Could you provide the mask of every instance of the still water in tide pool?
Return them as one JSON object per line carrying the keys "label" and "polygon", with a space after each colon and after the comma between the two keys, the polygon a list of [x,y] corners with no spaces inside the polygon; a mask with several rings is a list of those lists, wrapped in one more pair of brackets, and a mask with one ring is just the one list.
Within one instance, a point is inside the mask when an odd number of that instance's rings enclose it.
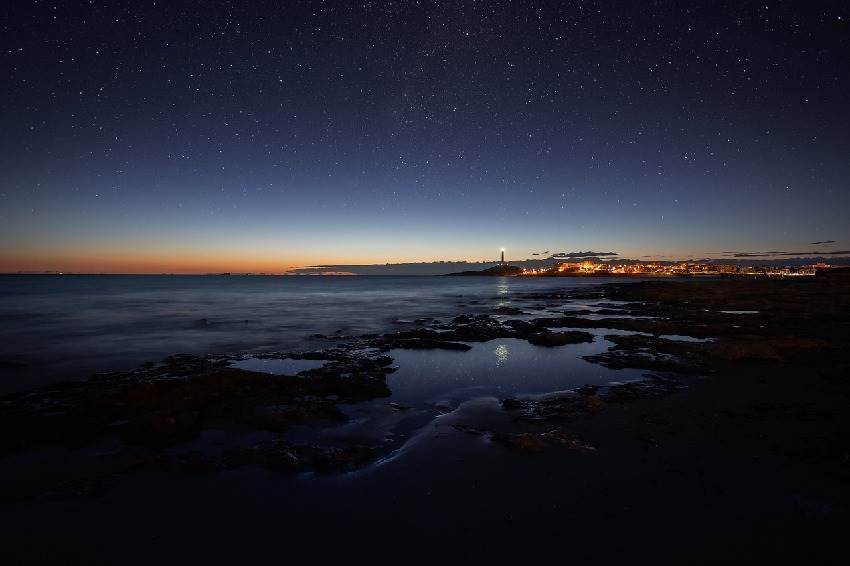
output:
{"label": "still water in tide pool", "polygon": [[500,339],[476,344],[467,352],[444,351],[396,350],[390,352],[399,368],[388,380],[393,401],[403,404],[427,403],[454,406],[468,399],[481,396],[495,396],[501,398],[514,395],[535,394],[572,389],[589,383],[603,385],[612,381],[626,381],[640,378],[644,372],[637,370],[611,370],[584,360],[580,356],[598,353],[607,349],[612,344],[598,336],[593,343],[576,344],[553,348],[535,346],[518,339]]}

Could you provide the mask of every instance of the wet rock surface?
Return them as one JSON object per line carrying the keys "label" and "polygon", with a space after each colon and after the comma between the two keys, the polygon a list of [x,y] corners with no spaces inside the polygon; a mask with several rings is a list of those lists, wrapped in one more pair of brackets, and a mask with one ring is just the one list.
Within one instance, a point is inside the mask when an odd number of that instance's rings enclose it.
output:
{"label": "wet rock surface", "polygon": [[424,328],[406,330],[384,335],[371,341],[370,346],[387,349],[395,348],[426,349],[433,349],[437,348],[463,350],[464,342],[483,342],[501,338],[514,338],[526,340],[535,345],[555,347],[570,344],[593,341],[593,334],[581,331],[557,332],[550,331],[543,322],[551,319],[535,319],[530,321],[511,319],[505,320],[486,314],[457,316],[446,323],[437,323]]}
{"label": "wet rock surface", "polygon": [[344,447],[297,444],[278,439],[264,442],[249,446],[235,448],[224,455],[221,465],[230,468],[253,464],[258,464],[274,472],[287,473],[294,473],[306,471],[316,471],[325,473],[350,471],[360,467],[374,459],[377,453],[370,447],[357,445]]}
{"label": "wet rock surface", "polygon": [[498,433],[493,435],[492,441],[518,452],[537,453],[553,448],[572,451],[593,451],[597,449],[577,438],[571,436],[565,431],[561,429],[553,429],[548,431],[539,433],[526,432],[520,433]]}
{"label": "wet rock surface", "polygon": [[585,386],[574,391],[521,398],[507,398],[502,401],[503,409],[512,413],[515,421],[533,423],[570,422],[584,416],[602,411],[611,403],[622,403],[663,397],[685,388],[686,384],[678,377],[647,374],[643,380],[613,384],[605,387]]}
{"label": "wet rock surface", "polygon": [[101,436],[116,435],[131,444],[168,445],[193,436],[206,427],[223,423],[246,425],[266,430],[282,430],[293,424],[314,420],[334,420],[345,418],[336,408],[337,404],[387,396],[386,375],[393,371],[391,358],[374,351],[335,348],[316,353],[262,354],[267,358],[324,359],[331,360],[322,367],[287,376],[241,370],[227,366],[235,358],[214,356],[206,357],[181,355],[168,358],[159,364],[146,364],[132,371],[99,375],[87,381],[63,383],[32,392],[9,395],[0,400],[0,449],[5,452],[41,444],[83,444]]}
{"label": "wet rock surface", "polygon": [[539,346],[554,347],[563,346],[569,344],[573,344],[593,341],[593,335],[589,333],[580,331],[554,332],[543,331],[525,337],[529,343]]}

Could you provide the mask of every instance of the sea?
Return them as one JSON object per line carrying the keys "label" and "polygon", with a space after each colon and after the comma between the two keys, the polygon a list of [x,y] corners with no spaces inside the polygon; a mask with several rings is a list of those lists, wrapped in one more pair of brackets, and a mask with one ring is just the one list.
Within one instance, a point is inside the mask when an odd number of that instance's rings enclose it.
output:
{"label": "sea", "polygon": [[[408,276],[240,276],[121,275],[1,275],[0,280],[0,394],[24,390],[64,380],[84,379],[98,372],[128,369],[178,353],[221,354],[322,349],[329,343],[316,335],[341,337],[409,328],[419,318],[449,319],[460,314],[492,311],[494,307],[511,305],[512,298],[527,292],[563,289],[606,283],[606,279]],[[501,367],[521,362],[505,344],[487,344],[485,356]],[[420,352],[398,352],[399,357],[408,358],[414,372],[428,365],[418,359],[429,354]],[[559,364],[548,351],[530,348],[546,354],[546,364]],[[529,345],[510,342],[513,349],[529,349]],[[559,384],[546,383],[535,389],[547,389]],[[478,349],[467,359],[477,359]]]}

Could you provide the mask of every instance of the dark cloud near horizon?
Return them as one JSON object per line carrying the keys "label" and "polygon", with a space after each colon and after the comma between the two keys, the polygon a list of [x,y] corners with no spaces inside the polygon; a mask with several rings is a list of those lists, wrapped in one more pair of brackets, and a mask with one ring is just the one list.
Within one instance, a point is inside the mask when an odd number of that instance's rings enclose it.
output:
{"label": "dark cloud near horizon", "polygon": [[545,250],[547,251],[539,252],[532,252],[532,254],[530,255],[535,256],[546,255],[550,253],[549,250]]}
{"label": "dark cloud near horizon", "polygon": [[835,240],[825,240],[823,241],[818,241],[809,243],[808,245],[825,245],[837,243],[836,242]]}

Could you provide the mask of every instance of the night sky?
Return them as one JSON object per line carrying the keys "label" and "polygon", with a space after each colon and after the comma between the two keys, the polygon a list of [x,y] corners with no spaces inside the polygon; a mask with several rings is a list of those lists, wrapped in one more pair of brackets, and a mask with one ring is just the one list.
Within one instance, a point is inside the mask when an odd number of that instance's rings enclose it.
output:
{"label": "night sky", "polygon": [[701,257],[731,252],[838,250],[850,247],[850,6],[845,2],[294,2],[14,2],[3,7],[0,112],[0,270],[157,271],[280,271],[298,265],[495,258],[503,245],[514,259],[545,251],[605,250],[625,256]]}

